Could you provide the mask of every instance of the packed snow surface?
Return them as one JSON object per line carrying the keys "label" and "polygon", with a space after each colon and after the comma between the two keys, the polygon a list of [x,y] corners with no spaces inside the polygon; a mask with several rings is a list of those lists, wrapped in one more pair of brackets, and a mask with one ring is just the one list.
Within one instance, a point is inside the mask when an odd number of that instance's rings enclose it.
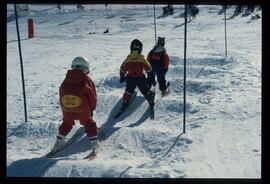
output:
{"label": "packed snow surface", "polygon": [[[129,53],[130,42],[136,38],[143,42],[143,53],[145,57],[155,44],[153,5],[109,5],[106,10],[105,5],[87,5],[84,11],[77,11],[75,5],[65,5],[60,10],[54,5],[30,5],[35,31],[35,38],[28,40],[27,15],[18,18],[20,30],[26,94],[28,122],[24,123],[24,112],[19,55],[13,5],[7,5],[7,12],[7,164],[7,176],[68,177],[157,178],[261,178],[261,19],[251,20],[251,16],[238,16],[227,21],[228,58],[225,57],[224,24],[224,14],[217,15],[222,6],[198,5],[200,11],[196,18],[187,24],[187,34],[186,133],[183,135],[183,91],[184,25],[184,17],[178,16],[184,12],[184,5],[175,5],[175,14],[162,18],[162,5],[156,5],[156,21],[157,35],[166,37],[166,48],[170,58],[170,66],[166,77],[171,83],[171,93],[162,99],[157,85],[156,90],[156,120],[149,120],[148,104],[139,91],[132,106],[117,121],[113,118],[121,103],[122,95],[125,89],[125,83],[119,83],[119,69],[124,59]],[[62,120],[58,91],[72,60],[75,56],[84,56],[90,60],[90,75],[97,87],[98,103],[94,118],[98,126],[103,128],[104,140],[101,145],[101,150],[96,160],[92,161],[84,159],[91,151],[89,140],[80,124],[76,124],[69,137],[77,131],[81,131],[78,139],[65,149],[59,152],[56,158],[45,159],[44,155],[49,152],[55,141],[58,127]],[[235,5],[226,12],[228,17],[234,13]],[[261,14],[261,10],[256,7],[255,12]],[[109,33],[103,33],[108,28]]]}

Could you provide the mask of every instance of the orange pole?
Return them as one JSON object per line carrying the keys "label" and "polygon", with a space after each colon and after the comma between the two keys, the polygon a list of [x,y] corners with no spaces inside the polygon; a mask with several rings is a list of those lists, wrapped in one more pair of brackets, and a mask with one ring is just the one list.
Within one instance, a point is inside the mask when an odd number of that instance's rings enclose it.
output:
{"label": "orange pole", "polygon": [[34,38],[34,25],[33,20],[34,19],[30,18],[28,20],[28,38]]}

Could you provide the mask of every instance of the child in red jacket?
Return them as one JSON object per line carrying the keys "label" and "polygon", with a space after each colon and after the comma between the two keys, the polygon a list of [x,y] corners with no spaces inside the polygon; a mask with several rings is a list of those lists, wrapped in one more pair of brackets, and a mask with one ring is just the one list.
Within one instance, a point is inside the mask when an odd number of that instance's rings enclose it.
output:
{"label": "child in red jacket", "polygon": [[[121,84],[124,80],[126,83],[126,87],[125,91],[123,95],[123,100],[122,109],[124,110],[127,106],[134,92],[136,87],[138,87],[140,91],[148,102],[151,109],[154,109],[154,102],[155,94],[151,89],[151,85],[155,82],[154,77],[154,73],[151,66],[141,53],[142,51],[143,45],[141,41],[137,39],[135,39],[131,42],[130,49],[130,53],[127,57],[122,64],[120,68],[120,80]],[[147,78],[146,79],[145,73],[147,74]]]}
{"label": "child in red jacket", "polygon": [[164,96],[168,87],[169,83],[166,81],[165,76],[168,70],[170,60],[165,48],[164,49],[165,43],[165,38],[163,37],[158,37],[158,41],[156,45],[154,47],[148,54],[147,59],[151,65],[155,74],[156,76],[157,74],[157,80],[159,84],[159,89],[161,92],[162,96]]}
{"label": "child in red jacket", "polygon": [[89,74],[89,63],[86,58],[81,57],[77,57],[72,61],[71,70],[68,70],[66,76],[59,89],[60,101],[61,108],[63,116],[63,121],[59,128],[59,132],[54,146],[52,152],[57,151],[63,147],[66,144],[65,137],[70,131],[75,123],[74,120],[79,120],[82,125],[83,125],[92,145],[93,152],[97,151],[98,144],[97,137],[97,129],[96,122],[92,119],[93,111],[95,110],[97,102],[97,98],[95,85],[91,79],[87,74]]}

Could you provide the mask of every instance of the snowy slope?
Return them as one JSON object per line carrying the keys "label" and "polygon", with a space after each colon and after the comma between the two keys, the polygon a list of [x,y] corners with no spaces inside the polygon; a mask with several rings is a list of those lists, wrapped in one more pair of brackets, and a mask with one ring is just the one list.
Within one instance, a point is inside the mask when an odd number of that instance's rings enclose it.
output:
{"label": "snowy slope", "polygon": [[[165,178],[261,178],[261,19],[250,21],[251,16],[244,17],[240,16],[227,21],[228,45],[228,58],[224,58],[224,26],[223,15],[218,15],[221,6],[199,5],[200,12],[196,19],[188,24],[187,57],[187,111],[186,134],[182,134],[183,130],[183,86],[184,26],[177,27],[185,20],[177,17],[184,10],[182,5],[175,6],[175,15],[157,19],[157,34],[166,37],[166,49],[172,61],[167,76],[172,85],[171,94],[162,99],[157,87],[156,110],[156,120],[150,120],[147,111],[148,104],[140,93],[131,108],[117,120],[112,118],[120,105],[125,86],[119,83],[119,67],[129,52],[129,44],[136,37],[143,42],[143,54],[146,55],[154,45],[154,31],[152,6],[148,5],[110,5],[107,13],[104,5],[89,5],[84,12],[77,12],[74,5],[65,5],[61,11],[50,5],[32,5],[31,13],[35,23],[35,39],[27,39],[27,17],[21,17],[19,21],[23,56],[29,122],[24,123],[23,104],[16,30],[12,6],[8,5],[7,14],[8,19],[7,26],[7,176],[70,177],[99,177],[148,178],[152,177]],[[86,56],[90,61],[91,78],[97,83],[98,105],[93,117],[98,125],[104,128],[105,140],[102,144],[101,152],[95,161],[87,161],[82,159],[90,153],[90,142],[78,122],[69,136],[77,131],[81,133],[76,142],[59,153],[57,158],[49,159],[41,157],[52,148],[59,125],[62,119],[58,96],[58,89],[72,60],[75,56]],[[156,6],[157,17],[162,14],[162,6]],[[235,9],[229,9],[228,16],[232,14]],[[109,28],[109,34],[102,33]]]}

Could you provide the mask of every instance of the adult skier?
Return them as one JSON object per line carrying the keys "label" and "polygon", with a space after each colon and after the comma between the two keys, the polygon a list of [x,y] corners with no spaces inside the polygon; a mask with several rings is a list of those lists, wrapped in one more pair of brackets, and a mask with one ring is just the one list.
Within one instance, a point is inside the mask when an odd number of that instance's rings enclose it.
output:
{"label": "adult skier", "polygon": [[[159,84],[159,90],[161,91],[161,95],[164,96],[165,96],[167,92],[167,88],[169,87],[169,83],[167,82],[166,81],[165,76],[168,70],[169,65],[170,61],[169,57],[164,46],[165,46],[165,38],[163,37],[158,37],[158,39],[157,43],[153,48],[148,54],[147,59],[151,65],[153,69],[155,76],[157,76],[157,80]],[[154,82],[153,85],[155,86]]]}
{"label": "adult skier", "polygon": [[[138,87],[140,91],[148,102],[150,107],[151,112],[153,111],[154,107],[154,103],[155,93],[149,89],[151,89],[151,84],[155,84],[154,74],[151,66],[141,53],[143,48],[143,46],[142,42],[137,39],[135,39],[131,42],[130,49],[130,53],[123,62],[120,68],[120,82],[121,84],[124,80],[126,82],[126,86],[125,91],[123,95],[123,99],[122,110],[125,110],[128,105],[131,98],[134,92],[136,87]],[[147,77],[146,79],[145,73],[146,71]]]}
{"label": "adult skier", "polygon": [[190,20],[194,18],[196,19],[196,15],[199,13],[199,9],[195,6],[197,5],[188,5],[188,8],[190,13],[189,18]]}
{"label": "adult skier", "polygon": [[237,5],[234,12],[233,16],[236,16],[240,14],[243,10],[243,5]]}
{"label": "adult skier", "polygon": [[79,120],[84,127],[86,133],[90,139],[90,143],[92,148],[92,153],[97,153],[97,149],[99,144],[97,138],[97,128],[96,123],[93,119],[93,111],[96,109],[97,99],[95,84],[88,75],[89,73],[89,63],[86,58],[81,57],[77,57],[73,59],[71,66],[71,70],[68,70],[66,76],[59,89],[60,104],[63,116],[63,121],[58,130],[59,132],[56,138],[56,141],[53,148],[51,152],[52,153],[56,152],[62,148],[66,143],[65,136],[70,132],[72,128],[75,123],[74,120]]}

